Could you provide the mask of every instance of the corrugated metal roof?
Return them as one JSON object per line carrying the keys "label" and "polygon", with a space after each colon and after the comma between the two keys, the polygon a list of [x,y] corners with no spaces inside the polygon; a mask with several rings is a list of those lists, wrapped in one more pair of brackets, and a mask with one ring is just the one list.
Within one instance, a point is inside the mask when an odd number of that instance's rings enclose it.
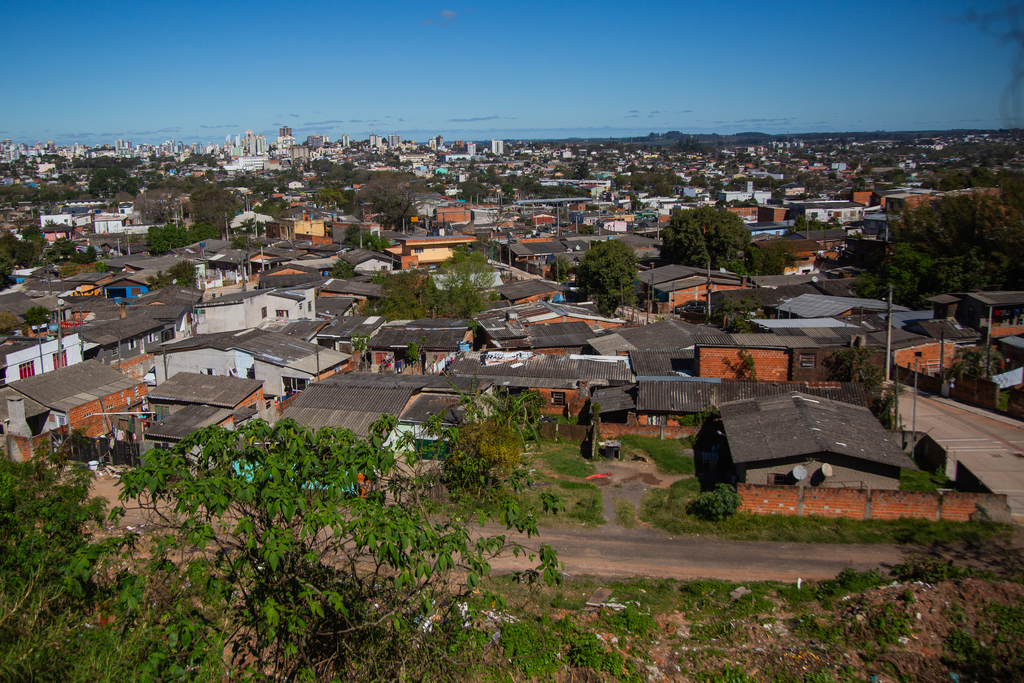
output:
{"label": "corrugated metal roof", "polygon": [[636,407],[636,385],[625,385],[627,386],[601,388],[594,391],[591,397],[591,405],[600,405],[600,414],[622,411],[633,411]]}
{"label": "corrugated metal roof", "polygon": [[414,343],[424,350],[442,350],[453,351],[458,349],[459,343],[463,341],[466,336],[466,329],[412,329],[404,327],[390,327],[384,326],[371,339],[369,343],[370,348],[377,349],[405,349],[409,343]]}
{"label": "corrugated metal roof", "polygon": [[438,414],[442,415],[442,421],[448,424],[456,424],[460,422],[465,411],[460,406],[460,397],[455,395],[443,394],[422,393],[413,398],[400,416],[401,422],[423,423],[433,416]]}
{"label": "corrugated metal roof", "polygon": [[294,419],[298,422],[313,428],[328,427],[343,427],[351,430],[358,436],[367,436],[369,426],[383,414],[400,415],[413,393],[413,389],[402,387],[363,387],[341,386],[318,383],[307,387],[284,413],[282,417]]}
{"label": "corrugated metal roof", "polygon": [[638,381],[637,410],[643,412],[672,413],[685,413],[702,412],[709,406],[717,406],[729,401],[785,394],[798,390],[802,392],[860,406],[867,406],[867,396],[862,384],[849,382],[840,383],[836,386],[808,386],[802,383],[781,383],[746,381],[709,382],[697,381]]}
{"label": "corrugated metal roof", "polygon": [[580,321],[575,322],[553,323],[530,325],[527,331],[529,336],[530,345],[534,348],[582,347],[588,344],[588,340],[593,336],[594,332],[587,323]]}
{"label": "corrugated metal roof", "polygon": [[205,404],[212,406],[234,408],[263,385],[264,380],[248,379],[236,377],[207,375],[197,373],[179,372],[166,381],[150,390],[148,396],[151,401]]}
{"label": "corrugated metal roof", "polygon": [[232,409],[204,405],[191,405],[178,411],[151,425],[144,433],[144,439],[151,441],[180,441],[199,429],[215,424],[219,424],[233,415]]}
{"label": "corrugated metal roof", "polygon": [[790,458],[826,452],[911,469],[918,469],[898,444],[895,434],[886,432],[867,408],[816,397],[801,391],[783,395],[723,403],[720,409],[733,463],[743,463]]}
{"label": "corrugated metal roof", "polygon": [[20,393],[49,408],[64,412],[88,402],[128,389],[142,386],[142,381],[132,379],[94,360],[88,360],[81,363],[17,381],[9,385]]}
{"label": "corrugated metal roof", "polygon": [[633,374],[628,363],[628,358],[622,356],[622,362],[614,362],[549,355],[535,355],[527,361],[506,363],[488,366],[483,363],[484,354],[477,352],[460,354],[453,362],[450,371],[453,375],[479,376],[489,378],[500,384],[499,378],[541,378],[563,380],[606,381],[620,383],[633,381]]}
{"label": "corrugated metal roof", "polygon": [[600,355],[617,355],[621,352],[635,350],[636,347],[619,334],[615,333],[589,339],[588,344]]}
{"label": "corrugated metal roof", "polygon": [[638,376],[666,376],[675,375],[692,370],[694,353],[693,348],[683,350],[635,350],[628,353],[634,373]]}
{"label": "corrugated metal roof", "polygon": [[[867,299],[809,294],[803,294],[779,306],[780,316],[784,313],[790,316],[805,318],[819,318],[840,315],[848,311],[856,309],[883,311],[887,309],[888,303],[884,301]],[[909,311],[906,307],[892,305],[892,311]]]}
{"label": "corrugated metal roof", "polygon": [[780,329],[791,328],[807,329],[812,328],[840,328],[849,327],[856,328],[857,326],[828,317],[823,318],[797,319],[751,319],[751,323],[772,331]]}

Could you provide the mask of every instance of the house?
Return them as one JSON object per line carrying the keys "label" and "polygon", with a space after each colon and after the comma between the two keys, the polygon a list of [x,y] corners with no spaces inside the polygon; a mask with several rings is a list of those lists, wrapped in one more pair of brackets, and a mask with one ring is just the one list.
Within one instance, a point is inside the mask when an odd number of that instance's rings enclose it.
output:
{"label": "house", "polygon": [[396,270],[400,263],[396,264],[395,255],[385,252],[380,252],[356,248],[339,254],[340,260],[352,265],[356,273],[368,274],[376,272]]}
{"label": "house", "polygon": [[[778,307],[780,318],[819,318],[839,316],[844,317],[856,314],[864,314],[870,312],[886,311],[889,304],[885,301],[850,297],[843,297],[809,294],[803,294],[793,299],[782,303]],[[906,307],[892,305],[892,311],[910,311]]]}
{"label": "house", "polygon": [[323,298],[330,297],[346,297],[361,302],[371,299],[380,299],[383,295],[383,286],[363,279],[353,278],[355,279],[328,279],[320,289],[319,296]]}
{"label": "house", "polygon": [[933,303],[936,318],[953,318],[960,324],[994,338],[1024,333],[1024,291],[995,291],[945,294],[927,299]]}
{"label": "house", "polygon": [[[454,319],[422,319],[394,325],[385,325],[368,341],[368,349],[371,355],[372,370],[394,372],[402,372],[413,364],[423,363],[419,366],[424,373],[436,374],[442,371],[458,352],[467,351],[472,347],[473,331],[465,321]],[[420,350],[420,358],[407,358],[409,344],[415,344]]]}
{"label": "house", "polygon": [[113,416],[126,413],[141,413],[142,404],[147,392],[147,387],[142,381],[132,379],[94,360],[90,360],[18,381],[8,385],[20,394],[37,402],[49,410],[43,431],[49,431],[66,425],[73,429],[83,429],[88,437],[96,437],[107,434],[112,430]]}
{"label": "house", "polygon": [[588,324],[582,321],[537,324],[526,327],[528,346],[534,353],[552,355],[580,354],[589,343],[595,332]]}
{"label": "house", "polygon": [[504,299],[515,303],[534,302],[542,300],[563,301],[568,288],[557,283],[541,279],[533,279],[510,282],[499,286],[496,291]]}
{"label": "house", "polygon": [[654,313],[675,312],[677,308],[691,302],[704,301],[710,293],[719,291],[746,288],[746,281],[734,273],[677,265],[667,265],[637,274],[638,299]]}
{"label": "house", "polygon": [[403,236],[396,239],[398,246],[388,250],[396,254],[400,259],[400,265],[402,269],[425,267],[435,267],[452,257],[456,248],[472,244],[477,238],[473,235],[456,234],[456,235],[422,236]]}
{"label": "house", "polygon": [[204,300],[197,305],[197,332],[203,334],[242,330],[255,327],[268,320],[299,320],[316,318],[314,290],[311,286],[302,289],[290,290],[267,289],[251,291],[245,291]]}
{"label": "house", "polygon": [[635,380],[627,357],[600,357],[576,355],[562,356],[534,354],[530,352],[485,351],[460,354],[452,363],[450,369],[451,374],[472,377],[492,383],[495,388],[505,388],[514,393],[522,391],[535,391],[543,397],[545,403],[540,412],[553,415],[578,416],[582,414],[590,398],[591,387],[631,385]]}
{"label": "house", "polygon": [[0,379],[7,384],[26,378],[44,374],[61,368],[79,364],[83,361],[82,351],[83,345],[79,335],[75,333],[52,339],[39,337],[34,339],[26,338],[22,341],[0,345]]}
{"label": "house", "polygon": [[262,380],[264,394],[269,397],[280,398],[302,390],[311,382],[328,377],[344,370],[351,356],[279,333],[255,329],[199,335],[164,344],[159,357],[155,359],[157,386],[180,372],[237,377]]}
{"label": "house", "polygon": [[[13,387],[3,385],[0,389],[0,435],[15,434],[25,437],[36,436],[43,433],[49,411],[45,406],[19,393]],[[7,448],[7,454],[14,453],[13,449]]]}
{"label": "house", "polygon": [[353,354],[357,353],[352,344],[354,337],[361,336],[371,338],[387,321],[381,316],[348,316],[331,321],[317,332],[316,339],[320,345],[346,353]]}
{"label": "house", "polygon": [[197,405],[225,409],[232,412],[248,407],[255,408],[258,414],[262,415],[265,409],[265,401],[263,391],[263,380],[184,372],[180,372],[149,390],[148,400],[155,418],[160,420],[188,407]]}
{"label": "house", "polygon": [[695,448],[695,464],[701,475],[730,479],[736,483],[862,489],[899,489],[901,469],[918,469],[904,452],[898,436],[885,430],[868,408],[795,391],[787,394],[727,402],[720,405],[722,439],[715,439],[714,428],[704,430]]}
{"label": "house", "polygon": [[813,219],[825,223],[834,220],[842,224],[863,220],[865,206],[856,202],[842,201],[802,201],[790,203],[790,217],[794,219],[799,216],[803,216],[808,222]]}
{"label": "house", "polygon": [[303,211],[298,215],[291,217],[281,218],[266,224],[266,235],[271,239],[292,241],[297,240],[308,240],[316,244],[333,244],[333,236],[327,229],[324,218],[315,216],[311,213]]}
{"label": "house", "polygon": [[196,431],[209,426],[219,426],[231,430],[249,418],[249,411],[236,412],[226,408],[210,405],[194,404],[156,421],[148,423],[143,433],[143,440],[153,444],[155,448],[169,449]]}
{"label": "house", "polygon": [[[152,367],[152,355],[161,343],[174,339],[175,333],[174,323],[141,314],[135,314],[128,317],[86,325],[81,328],[79,333],[90,346],[85,355],[86,359],[93,359],[109,366],[113,366],[124,374],[140,378]],[[126,366],[135,365],[140,362],[144,364],[140,372],[128,372]]]}

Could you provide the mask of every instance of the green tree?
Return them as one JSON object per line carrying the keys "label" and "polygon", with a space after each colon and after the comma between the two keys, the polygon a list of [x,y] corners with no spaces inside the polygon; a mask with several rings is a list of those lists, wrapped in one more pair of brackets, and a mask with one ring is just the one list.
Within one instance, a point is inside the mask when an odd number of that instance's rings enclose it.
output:
{"label": "green tree", "polygon": [[596,303],[604,315],[612,315],[619,306],[632,306],[635,300],[635,280],[638,272],[635,251],[621,241],[611,241],[596,242],[586,253],[577,270],[577,282]]}
{"label": "green tree", "polygon": [[44,307],[40,306],[33,306],[27,310],[24,317],[27,324],[33,326],[44,324],[49,320],[50,315],[50,311]]}
{"label": "green tree", "polygon": [[694,267],[707,267],[709,260],[712,268],[731,267],[749,247],[749,232],[738,215],[708,207],[703,207],[696,209],[685,209],[676,212],[663,232],[664,242],[662,257],[671,262]]}
{"label": "green tree", "polygon": [[780,275],[785,274],[786,269],[795,266],[795,249],[787,240],[771,240],[766,243],[762,242],[753,243],[747,252],[745,265],[747,273],[751,275]]}
{"label": "green tree", "polygon": [[196,265],[192,260],[182,260],[169,268],[166,272],[158,271],[156,275],[147,277],[147,286],[151,289],[157,289],[175,284],[179,286],[188,288],[195,287],[198,281]]}
{"label": "green tree", "polygon": [[[480,583],[490,570],[489,558],[501,550],[525,551],[505,535],[472,538],[465,522],[434,518],[429,511],[430,489],[440,480],[436,468],[425,467],[413,450],[405,458],[386,444],[398,425],[394,416],[382,416],[364,442],[345,429],[325,428],[313,431],[285,418],[272,426],[262,421],[250,422],[235,432],[213,426],[192,434],[171,451],[155,451],[141,466],[124,473],[122,500],[137,499],[153,509],[176,511],[179,522],[166,549],[198,548],[190,574],[204,585],[209,599],[189,606],[164,624],[167,655],[204,637],[228,648],[233,675],[293,680],[338,680],[356,673],[368,680],[420,679],[450,652],[450,636],[476,617],[474,604],[504,605],[504,599]],[[528,535],[537,532],[534,519],[510,496],[482,515]],[[523,580],[538,575],[551,584],[559,581],[557,558],[548,546],[542,546],[535,573],[519,575]],[[518,469],[508,480],[517,492],[529,482]],[[234,632],[205,626],[220,620],[225,615]],[[550,496],[542,498],[545,509],[555,509],[558,501]],[[483,600],[467,600],[476,591]]]}
{"label": "green tree", "polygon": [[204,223],[214,226],[224,226],[227,220],[235,216],[241,206],[240,202],[232,192],[213,186],[207,186],[192,192],[189,198],[189,205],[192,218],[197,223]]}
{"label": "green tree", "polygon": [[573,266],[568,259],[561,256],[558,256],[552,265],[552,272],[554,279],[558,282],[566,282],[571,276],[573,272]]}
{"label": "green tree", "polygon": [[383,315],[388,320],[409,320],[423,318],[429,316],[429,296],[430,276],[424,273],[416,270],[403,270],[395,272],[374,274],[373,282],[381,285],[383,293],[379,299],[364,305],[365,314]]}
{"label": "green tree", "polygon": [[16,329],[20,328],[25,323],[16,315],[8,311],[0,311],[0,334],[7,335],[11,333]]}
{"label": "green tree", "polygon": [[383,228],[400,230],[404,223],[416,215],[415,205],[418,186],[414,181],[414,177],[408,174],[390,173],[378,173],[359,191],[359,200],[369,206],[364,207],[376,215]]}
{"label": "green tree", "polygon": [[347,279],[352,277],[356,274],[355,267],[351,263],[339,258],[332,268],[331,273],[331,277],[339,279]]}
{"label": "green tree", "polygon": [[918,309],[927,306],[926,298],[939,292],[939,282],[933,259],[909,244],[896,244],[891,255],[884,255],[872,266],[871,271],[861,276],[856,283],[856,290],[859,296],[875,299],[888,299],[888,286],[893,285],[893,299],[896,304]]}
{"label": "green tree", "polygon": [[129,176],[123,168],[117,167],[110,167],[95,171],[89,181],[88,186],[89,192],[98,197],[112,197],[116,194],[122,192],[133,196],[138,193],[139,185],[137,179]]}
{"label": "green tree", "polygon": [[432,285],[430,306],[435,315],[442,317],[467,318],[484,309],[484,292],[492,287],[494,282],[494,271],[482,252],[459,248],[454,251],[453,256],[441,265],[441,272],[434,274]]}

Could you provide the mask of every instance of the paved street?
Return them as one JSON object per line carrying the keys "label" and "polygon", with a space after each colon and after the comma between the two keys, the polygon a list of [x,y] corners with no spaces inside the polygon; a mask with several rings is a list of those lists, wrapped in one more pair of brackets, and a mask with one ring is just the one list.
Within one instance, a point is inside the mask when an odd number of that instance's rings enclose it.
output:
{"label": "paved street", "polygon": [[[955,462],[961,462],[995,493],[1007,494],[1013,516],[1024,523],[1024,422],[959,403],[955,401],[922,392],[917,395],[917,432],[927,434],[946,449],[952,464],[948,470],[952,474],[955,470]],[[908,430],[912,426],[914,397],[912,388],[900,397],[900,414]]]}

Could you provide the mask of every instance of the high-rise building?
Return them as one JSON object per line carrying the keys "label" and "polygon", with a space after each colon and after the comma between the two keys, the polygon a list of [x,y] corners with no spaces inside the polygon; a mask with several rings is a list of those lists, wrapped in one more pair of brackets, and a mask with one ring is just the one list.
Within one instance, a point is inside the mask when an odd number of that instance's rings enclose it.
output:
{"label": "high-rise building", "polygon": [[306,146],[311,150],[323,147],[326,141],[325,137],[321,135],[311,135],[307,137]]}
{"label": "high-rise building", "polygon": [[388,139],[388,146],[394,148],[401,144],[402,140],[402,136],[399,134],[389,134]]}
{"label": "high-rise building", "polygon": [[350,139],[347,134],[343,134],[340,139],[342,148],[348,148],[350,145]]}
{"label": "high-rise building", "polygon": [[438,149],[440,149],[444,147],[444,140],[443,136],[439,135],[438,135],[436,139],[436,145]]}
{"label": "high-rise building", "polygon": [[291,127],[284,126],[279,129],[279,137],[291,137],[293,133]]}
{"label": "high-rise building", "polygon": [[504,144],[502,140],[497,140],[491,139],[491,153],[499,156],[504,154]]}
{"label": "high-rise building", "polygon": [[382,136],[371,134],[369,137],[369,144],[372,149],[377,149],[383,146],[383,140]]}
{"label": "high-rise building", "polygon": [[432,150],[437,150],[437,138],[433,137],[431,137],[428,141],[428,147]]}
{"label": "high-rise building", "polygon": [[255,135],[255,155],[260,156],[265,154],[267,150],[267,144],[266,137],[262,135]]}
{"label": "high-rise building", "polygon": [[466,143],[466,154],[473,157],[476,153],[476,143]]}

